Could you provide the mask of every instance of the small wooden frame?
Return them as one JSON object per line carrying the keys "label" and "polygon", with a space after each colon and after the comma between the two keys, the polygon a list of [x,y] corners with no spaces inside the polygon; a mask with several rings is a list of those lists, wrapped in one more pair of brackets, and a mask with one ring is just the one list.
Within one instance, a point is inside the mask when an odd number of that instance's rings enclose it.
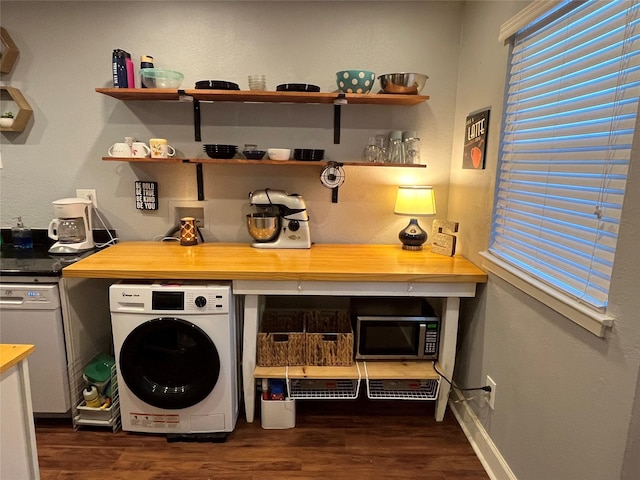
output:
{"label": "small wooden frame", "polygon": [[[14,116],[14,121],[11,127],[0,127],[0,131],[10,131],[19,132],[24,131],[29,120],[33,114],[33,110],[19,89],[8,86],[0,86],[0,99],[3,103],[7,101],[7,97],[17,105],[18,109],[17,113]],[[4,109],[1,113],[1,115],[5,113]]]}
{"label": "small wooden frame", "polygon": [[[445,220],[434,220],[432,224],[432,242],[431,249],[432,253],[436,253],[441,255],[452,256],[455,254],[456,240],[456,236],[451,234],[458,232],[459,227],[459,223]],[[452,233],[443,232],[447,230]]]}
{"label": "small wooden frame", "polygon": [[19,54],[19,50],[4,27],[0,27],[1,54],[0,61],[0,72],[5,73],[10,73],[12,70]]}

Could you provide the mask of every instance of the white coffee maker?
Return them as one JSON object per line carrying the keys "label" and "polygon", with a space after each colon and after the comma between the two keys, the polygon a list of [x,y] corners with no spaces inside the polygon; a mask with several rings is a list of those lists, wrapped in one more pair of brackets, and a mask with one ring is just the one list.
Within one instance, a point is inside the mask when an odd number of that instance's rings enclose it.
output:
{"label": "white coffee maker", "polygon": [[48,237],[58,241],[49,249],[49,253],[60,254],[71,254],[91,249],[95,246],[92,233],[92,201],[87,199],[79,198],[65,198],[53,202],[54,212],[57,218],[53,219],[50,223],[48,229]]}

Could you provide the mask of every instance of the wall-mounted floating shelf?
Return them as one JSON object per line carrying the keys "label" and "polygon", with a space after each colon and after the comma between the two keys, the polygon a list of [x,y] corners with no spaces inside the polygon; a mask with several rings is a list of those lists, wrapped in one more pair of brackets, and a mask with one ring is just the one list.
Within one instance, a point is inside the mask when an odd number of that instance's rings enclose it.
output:
{"label": "wall-mounted floating shelf", "polygon": [[[14,116],[13,124],[9,127],[0,127],[0,131],[13,132],[23,132],[27,124],[33,113],[31,106],[29,104],[19,89],[8,86],[0,86],[0,99],[3,103],[11,101],[15,103],[17,107],[17,112]],[[2,114],[9,110],[13,111],[11,108],[7,108],[0,112]]]}
{"label": "wall-mounted floating shelf", "polygon": [[[178,158],[174,157],[168,158],[130,157],[116,157],[104,156],[101,160],[110,161],[136,162],[149,163],[180,163],[199,164],[222,165],[268,165],[291,166],[326,166],[328,162],[324,161],[298,161],[294,160],[282,161],[270,160],[226,159],[196,158]],[[381,163],[353,162],[341,162],[342,166],[376,167],[426,168],[428,165],[418,164],[403,164]]]}
{"label": "wall-mounted floating shelf", "polygon": [[348,104],[397,105],[411,106],[422,103],[429,99],[429,96],[394,94],[343,94],[336,92],[295,92],[222,90],[186,89],[161,89],[95,88],[96,92],[104,94],[120,100],[170,100],[174,101],[196,99],[200,101],[246,102],[271,103],[333,104],[343,95]]}
{"label": "wall-mounted floating shelf", "polygon": [[0,60],[0,72],[5,73],[10,73],[12,70],[19,54],[19,50],[14,42],[5,28],[0,27],[0,40],[2,44],[2,54]]}

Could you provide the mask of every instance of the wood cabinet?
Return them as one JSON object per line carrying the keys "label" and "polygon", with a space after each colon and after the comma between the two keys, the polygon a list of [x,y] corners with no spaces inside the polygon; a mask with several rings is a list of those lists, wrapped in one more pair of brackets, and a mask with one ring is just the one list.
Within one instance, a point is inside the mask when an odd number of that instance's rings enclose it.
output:
{"label": "wood cabinet", "polygon": [[36,349],[33,345],[0,344],[0,419],[2,427],[2,435],[0,439],[0,478],[7,479],[40,479],[38,462],[29,373],[27,357]]}

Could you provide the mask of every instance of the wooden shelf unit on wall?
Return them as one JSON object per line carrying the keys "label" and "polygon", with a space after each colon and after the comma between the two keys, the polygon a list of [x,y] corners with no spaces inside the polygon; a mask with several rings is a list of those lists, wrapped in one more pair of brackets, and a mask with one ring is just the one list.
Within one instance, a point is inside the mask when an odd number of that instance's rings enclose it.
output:
{"label": "wooden shelf unit on wall", "polygon": [[0,59],[0,72],[5,73],[10,73],[12,70],[19,54],[19,50],[4,27],[0,27],[0,40],[2,43],[2,55]]}
{"label": "wooden shelf unit on wall", "polygon": [[[388,105],[411,106],[420,104],[428,100],[429,96],[417,95],[393,94],[341,94],[337,92],[303,92],[226,90],[135,88],[96,88],[95,92],[123,101],[193,101],[194,105],[201,101],[209,102],[268,103],[323,104],[334,105],[338,107],[337,103],[360,105],[366,104],[373,105]],[[207,164],[285,165],[293,166],[326,165],[326,162],[253,160],[239,159],[177,158],[158,159],[146,158],[129,158],[101,157],[107,161],[178,163]],[[344,166],[393,167],[402,167],[427,168],[422,164],[367,163],[354,161],[355,162],[340,162]],[[196,132],[200,132],[200,116],[198,107],[195,123]]]}
{"label": "wooden shelf unit on wall", "polygon": [[[33,110],[19,89],[8,86],[0,86],[0,97],[3,103],[10,101],[14,102],[18,108],[17,112],[14,116],[14,120],[11,127],[0,127],[0,131],[15,132],[23,132],[33,113]],[[8,108],[7,107],[6,111],[14,111]],[[5,109],[3,109],[2,114],[5,114]]]}

